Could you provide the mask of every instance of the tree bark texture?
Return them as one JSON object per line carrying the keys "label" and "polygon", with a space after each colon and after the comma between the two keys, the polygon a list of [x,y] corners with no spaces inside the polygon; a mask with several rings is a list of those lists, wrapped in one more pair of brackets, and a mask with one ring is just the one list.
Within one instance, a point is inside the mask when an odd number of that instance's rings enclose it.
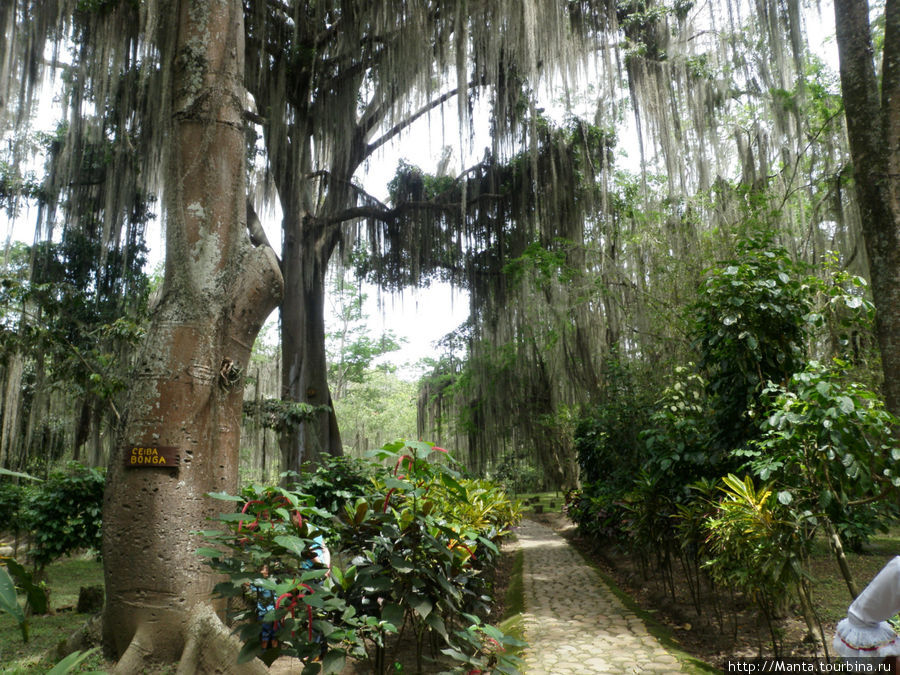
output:
{"label": "tree bark texture", "polygon": [[900,0],[887,0],[885,7],[885,33],[881,90],[879,95],[867,0],[835,0],[836,35],[839,53],[842,90],[853,166],[866,250],[868,255],[873,298],[876,309],[876,332],[881,353],[886,406],[893,414],[900,415]]}
{"label": "tree bark texture", "polygon": [[303,463],[317,464],[323,455],[341,456],[343,450],[327,378],[327,362],[325,348],[325,284],[328,262],[340,236],[340,227],[316,224],[311,217],[304,223],[290,224],[286,219],[284,226],[283,260],[285,280],[285,294],[281,309],[282,323],[282,398],[318,406],[330,406],[330,412],[319,412],[313,418],[281,435],[282,470],[300,472]]}
{"label": "tree bark texture", "polygon": [[[243,15],[240,1],[180,0],[176,2],[179,19],[174,61],[166,187],[167,232],[164,294],[142,347],[114,455],[111,460],[104,503],[103,553],[107,596],[103,632],[105,645],[119,660],[117,673],[139,672],[147,661],[174,662],[182,659],[189,672],[222,672],[206,669],[198,642],[212,633],[208,612],[215,580],[195,554],[200,542],[196,532],[206,527],[208,518],[223,510],[220,503],[205,496],[212,491],[237,491],[243,373],[257,332],[280,299],[283,283],[274,252],[268,247],[252,248],[246,234],[245,140],[241,120],[243,92]],[[175,468],[126,468],[125,457],[133,447],[176,447],[181,463]],[[217,660],[228,641],[209,645],[209,658]]]}

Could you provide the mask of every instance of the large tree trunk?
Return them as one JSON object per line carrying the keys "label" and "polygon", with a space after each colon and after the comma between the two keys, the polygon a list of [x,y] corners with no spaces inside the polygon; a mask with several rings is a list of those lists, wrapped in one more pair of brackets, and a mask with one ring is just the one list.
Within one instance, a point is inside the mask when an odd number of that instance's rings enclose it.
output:
{"label": "large tree trunk", "polygon": [[329,412],[320,412],[297,428],[286,431],[281,437],[282,470],[300,472],[303,463],[317,464],[323,455],[341,456],[343,452],[339,431],[327,379],[327,362],[325,348],[325,281],[328,263],[340,235],[339,226],[320,226],[312,218],[301,224],[291,224],[286,218],[284,225],[283,264],[285,276],[285,295],[281,310],[282,324],[282,399],[329,407]]}
{"label": "large tree trunk", "polygon": [[[167,226],[166,265],[163,298],[155,313],[136,368],[119,440],[111,461],[104,504],[103,554],[107,595],[103,632],[105,645],[120,659],[116,672],[140,672],[147,661],[175,662],[185,656],[180,672],[222,672],[213,663],[234,646],[223,631],[210,629],[209,610],[214,579],[194,553],[200,543],[196,534],[223,507],[204,495],[211,491],[235,491],[238,486],[238,456],[243,384],[241,375],[258,330],[281,296],[282,282],[274,252],[267,247],[251,248],[245,230],[245,143],[241,120],[243,31],[241,2],[179,1],[179,30],[174,58],[172,116],[166,185]],[[125,468],[132,447],[175,448],[181,464],[173,468]]]}
{"label": "large tree trunk", "polygon": [[839,53],[842,90],[864,239],[868,256],[873,297],[876,308],[876,331],[881,353],[886,406],[893,413],[900,416],[900,269],[900,0],[887,0],[885,7],[885,27],[882,84],[880,95],[873,57],[874,52],[869,22],[869,9],[867,0],[835,0],[836,33]]}

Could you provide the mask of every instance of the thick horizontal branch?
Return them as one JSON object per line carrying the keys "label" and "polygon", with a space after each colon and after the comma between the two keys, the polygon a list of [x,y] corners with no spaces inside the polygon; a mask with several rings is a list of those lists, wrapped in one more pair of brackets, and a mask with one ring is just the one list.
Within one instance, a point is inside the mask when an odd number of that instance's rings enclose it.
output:
{"label": "thick horizontal branch", "polygon": [[[393,208],[385,208],[381,206],[371,205],[352,207],[321,221],[325,225],[340,223],[362,218],[379,220],[383,222],[393,222],[399,217],[413,211],[433,211],[451,213],[458,213],[461,205],[457,202],[442,203],[434,201],[406,201]],[[466,202],[466,208],[483,201],[495,201],[504,199],[506,195],[490,193],[484,193]]]}
{"label": "thick horizontal branch", "polygon": [[405,213],[416,210],[428,210],[452,212],[458,209],[458,205],[448,204],[444,205],[431,202],[405,202],[392,209],[371,205],[351,207],[322,221],[326,225],[340,223],[358,219],[372,219],[384,222],[392,222]]}

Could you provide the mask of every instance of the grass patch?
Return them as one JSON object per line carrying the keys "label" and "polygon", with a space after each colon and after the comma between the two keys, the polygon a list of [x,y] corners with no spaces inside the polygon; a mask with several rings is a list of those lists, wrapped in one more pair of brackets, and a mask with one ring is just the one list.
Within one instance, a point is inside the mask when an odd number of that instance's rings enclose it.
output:
{"label": "grass patch", "polygon": [[[56,662],[54,655],[55,647],[90,618],[89,614],[79,614],[75,610],[81,586],[101,585],[103,581],[102,564],[92,559],[66,558],[50,564],[47,569],[47,583],[51,590],[50,601],[53,614],[29,617],[29,641],[24,644],[18,625],[7,613],[0,613],[0,672],[11,675],[28,674],[42,674],[48,672]],[[93,672],[106,670],[112,666],[97,651],[73,672]]]}
{"label": "grass patch", "polygon": [[505,604],[504,621],[514,617],[520,614],[524,611],[524,593],[523,570],[524,554],[522,549],[516,550],[508,584],[505,594]]}
{"label": "grass patch", "polygon": [[[524,610],[524,588],[523,571],[524,553],[519,547],[515,552],[504,598],[504,615],[498,627],[503,633],[525,643],[523,614]],[[514,656],[522,657],[525,647],[513,647],[509,649]]]}
{"label": "grass patch", "polygon": [[519,493],[514,496],[521,502],[523,509],[523,514],[546,513],[560,513],[565,502],[565,493],[549,491],[550,492],[528,493]]}
{"label": "grass patch", "polygon": [[[825,538],[816,542],[810,560],[810,572],[813,579],[812,586],[813,605],[823,624],[831,626],[844,617],[851,602],[851,597],[834,556]],[[884,565],[900,552],[900,527],[894,527],[886,533],[874,535],[861,553],[845,551],[849,566],[858,590],[862,591]]]}

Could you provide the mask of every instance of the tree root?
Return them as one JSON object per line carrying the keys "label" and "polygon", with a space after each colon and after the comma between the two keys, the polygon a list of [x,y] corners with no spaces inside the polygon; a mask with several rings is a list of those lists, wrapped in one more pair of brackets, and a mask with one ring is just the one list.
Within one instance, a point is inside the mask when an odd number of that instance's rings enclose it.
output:
{"label": "tree root", "polygon": [[74,632],[64,641],[58,644],[55,655],[57,662],[75,651],[83,651],[102,644],[102,613],[93,616],[89,619],[78,629]]}
{"label": "tree root", "polygon": [[[268,672],[259,660],[238,665],[237,660],[242,645],[222,622],[209,605],[200,603],[193,608],[183,626],[183,644],[175,675],[262,675]],[[166,647],[158,643],[163,637],[170,643],[176,640],[176,636],[160,634],[159,627],[144,623],[139,627],[128,648],[119,660],[113,672],[117,675],[131,675],[144,672],[149,662],[165,659]]]}
{"label": "tree root", "polygon": [[[178,628],[173,626],[171,631],[162,631],[160,627],[145,623],[139,627],[127,649],[117,663],[113,672],[117,675],[132,675],[145,672],[155,663],[162,663],[168,660],[178,660],[176,675],[263,675],[269,671],[258,659],[239,665],[237,659],[242,646],[240,642],[221,621],[210,606],[202,603],[195,606],[183,626],[183,647],[180,655],[167,660],[167,644],[162,644],[163,638],[168,645],[182,642],[182,638],[174,634]],[[57,648],[56,656],[58,660],[75,651],[82,650],[102,644],[102,615],[98,614],[90,619]]]}
{"label": "tree root", "polygon": [[240,642],[222,622],[209,605],[199,603],[192,612],[188,622],[185,646],[175,675],[192,675],[199,673],[245,675],[267,674],[267,669],[260,661],[255,660],[242,664],[237,664],[237,658],[242,646]]}

